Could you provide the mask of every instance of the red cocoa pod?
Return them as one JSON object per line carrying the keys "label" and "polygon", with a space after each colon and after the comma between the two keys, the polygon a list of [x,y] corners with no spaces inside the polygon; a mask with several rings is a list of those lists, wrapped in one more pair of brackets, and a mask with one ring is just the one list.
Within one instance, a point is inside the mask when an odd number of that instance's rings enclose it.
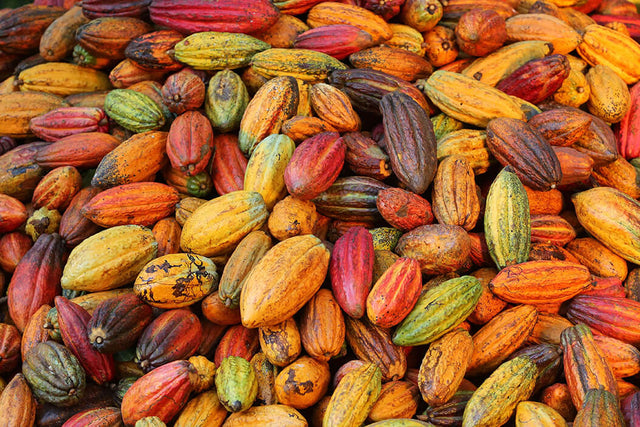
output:
{"label": "red cocoa pod", "polygon": [[33,240],[24,233],[16,231],[16,232],[7,233],[0,237],[0,268],[9,274],[13,273],[18,263],[33,245]]}
{"label": "red cocoa pod", "polygon": [[95,427],[102,426],[119,427],[123,425],[122,422],[120,409],[117,407],[107,407],[105,408],[98,408],[88,409],[78,413],[66,421],[63,427]]}
{"label": "red cocoa pod", "polygon": [[59,234],[42,234],[30,250],[25,254],[16,267],[7,291],[9,312],[17,328],[23,331],[30,317],[44,304],[52,305],[55,296],[61,293],[60,283],[63,267],[64,244]]}
{"label": "red cocoa pod", "polygon": [[613,297],[624,298],[626,297],[626,291],[622,283],[618,277],[598,277],[592,275],[592,286],[581,292],[580,295]]}
{"label": "red cocoa pod", "polygon": [[174,360],[185,359],[195,354],[202,340],[202,327],[197,316],[187,309],[174,309],[166,312],[157,317],[144,331],[137,344],[135,360],[145,372],[149,371]]}
{"label": "red cocoa pod", "polygon": [[109,123],[105,112],[101,108],[93,107],[62,107],[31,119],[29,126],[31,131],[38,137],[46,141],[57,141],[67,136],[79,133],[98,132],[106,133],[109,129]]}
{"label": "red cocoa pod", "polygon": [[228,328],[222,337],[216,349],[214,359],[216,366],[219,366],[223,359],[230,356],[242,357],[248,361],[259,351],[260,347],[259,336],[258,329],[249,329],[240,324]]}
{"label": "red cocoa pod", "polygon": [[205,0],[154,0],[149,7],[151,21],[157,25],[170,28],[184,34],[209,31],[239,33],[256,33],[267,29],[277,21],[279,14],[278,9],[268,0],[258,0],[250,2],[238,2],[234,0],[220,0],[213,2]]}
{"label": "red cocoa pod", "polygon": [[343,167],[346,151],[346,147],[338,132],[325,132],[307,139],[296,148],[284,172],[285,183],[290,194],[304,200],[311,200],[326,190],[334,183]]}
{"label": "red cocoa pod", "polygon": [[410,258],[398,258],[382,275],[373,286],[367,297],[366,304],[367,315],[371,323],[383,328],[389,328],[398,324],[406,317],[413,308],[419,297],[422,287],[422,277],[418,261]]}
{"label": "red cocoa pod", "polygon": [[132,293],[128,293],[110,298],[100,303],[94,311],[87,325],[87,336],[91,345],[95,350],[105,353],[115,353],[126,349],[134,345],[140,336],[153,319],[151,306],[145,303]]}
{"label": "red cocoa pod", "polygon": [[223,195],[233,191],[243,190],[244,186],[244,176],[248,161],[240,149],[237,136],[229,134],[215,136],[215,152],[212,159],[210,169],[210,174],[216,191],[219,195]]}
{"label": "red cocoa pod", "polygon": [[142,17],[147,14],[149,4],[151,3],[151,0],[110,0],[108,3],[100,0],[84,0],[82,3],[83,15],[90,19],[108,16],[114,16],[133,17],[137,18]]}
{"label": "red cocoa pod", "polygon": [[196,111],[187,111],[176,118],[171,125],[167,140],[167,154],[173,168],[178,168],[185,174],[189,176],[193,176],[205,170],[211,157],[213,149],[213,130],[210,122],[207,117]]}
{"label": "red cocoa pod", "polygon": [[40,39],[49,25],[66,11],[64,8],[33,5],[27,5],[11,9],[3,15],[0,21],[0,50],[8,54],[26,55],[38,51]]}
{"label": "red cocoa pod", "polygon": [[50,210],[64,211],[68,206],[73,198],[81,188],[82,182],[82,178],[77,169],[71,166],[67,166],[54,169],[44,176],[35,189],[32,198],[32,203],[34,208],[38,208],[45,207]]}
{"label": "red cocoa pod", "polygon": [[17,146],[16,142],[13,138],[6,136],[0,136],[0,155],[2,155],[6,153]]}
{"label": "red cocoa pod", "polygon": [[367,32],[357,27],[350,25],[337,24],[335,25],[326,25],[311,29],[302,33],[297,36],[294,42],[294,48],[313,50],[327,54],[339,60],[344,59],[353,53],[374,45],[372,36]]}
{"label": "red cocoa pod", "polygon": [[20,333],[15,326],[4,323],[0,323],[0,373],[7,373],[12,371],[17,367],[20,360],[21,352],[21,337]]}
{"label": "red cocoa pod", "polygon": [[435,176],[437,164],[436,149],[436,140],[431,121],[426,111],[408,95],[398,92],[392,92],[383,96],[380,102],[380,108],[383,118],[386,151],[389,155],[391,167],[394,173],[403,184],[410,190],[418,194],[425,192]]}
{"label": "red cocoa pod", "polygon": [[85,309],[62,296],[55,297],[55,305],[58,312],[58,320],[60,327],[60,333],[65,345],[78,360],[90,378],[98,384],[104,384],[110,382],[115,377],[115,364],[112,356],[100,352],[92,347],[87,334],[87,326],[92,316]]}
{"label": "red cocoa pod", "polygon": [[166,80],[162,88],[162,95],[163,101],[170,111],[176,114],[181,114],[186,111],[198,109],[204,103],[206,91],[205,85],[201,77],[189,68],[185,68],[180,71],[169,76]]}
{"label": "red cocoa pod", "polygon": [[87,133],[80,133],[68,136],[58,140],[55,144],[51,144],[38,150],[35,160],[41,167],[53,168],[64,166],[73,166],[77,168],[94,168],[99,164],[103,157],[119,145],[120,141],[110,134],[97,132],[91,132]]}
{"label": "red cocoa pod", "polygon": [[473,56],[484,56],[498,49],[506,42],[508,37],[506,29],[505,18],[493,10],[477,8],[463,14],[455,28],[456,39],[458,47],[464,52]]}
{"label": "red cocoa pod", "polygon": [[351,132],[343,134],[342,138],[346,146],[346,150],[345,161],[351,170],[356,174],[370,177],[379,180],[383,180],[389,177],[392,173],[389,161],[389,157],[375,141],[359,132]]}
{"label": "red cocoa pod", "polygon": [[640,16],[636,13],[633,15],[627,16],[623,15],[601,14],[595,14],[590,16],[595,22],[601,25],[616,23],[624,24],[629,34],[629,36],[638,41],[640,40]]}
{"label": "red cocoa pod", "polygon": [[373,239],[368,230],[362,227],[353,227],[337,240],[332,250],[329,270],[332,289],[337,302],[346,313],[353,318],[359,319],[365,314],[366,306],[366,300],[372,284],[374,256]]}
{"label": "red cocoa pod", "polygon": [[22,225],[28,219],[28,213],[24,204],[16,198],[0,193],[0,233],[5,233],[13,231]]}
{"label": "red cocoa pod", "polygon": [[77,193],[71,201],[68,207],[63,214],[60,221],[59,232],[67,247],[73,247],[79,244],[85,239],[98,232],[100,227],[82,214],[82,208],[94,197],[101,192],[101,188],[89,186],[84,188]]}
{"label": "red cocoa pod", "polygon": [[376,204],[380,213],[387,222],[394,227],[404,231],[408,231],[420,226],[433,223],[434,218],[431,205],[429,201],[416,194],[409,191],[398,188],[389,188],[379,191]]}
{"label": "red cocoa pod", "polygon": [[141,418],[155,416],[165,423],[169,423],[179,412],[186,403],[193,388],[192,383],[197,379],[197,372],[191,363],[185,360],[178,360],[157,368],[143,376],[133,383],[124,395],[121,406],[122,416],[125,425],[133,425]]}
{"label": "red cocoa pod", "polygon": [[600,333],[634,345],[640,345],[640,326],[637,321],[640,315],[640,303],[627,298],[623,298],[599,296],[591,296],[579,295],[572,300],[568,307],[566,317],[574,323],[584,323],[592,329]]}
{"label": "red cocoa pod", "polygon": [[496,88],[508,94],[535,104],[539,103],[546,99],[559,89],[564,81],[569,75],[571,68],[568,60],[565,55],[555,54],[540,59],[532,60],[523,65],[497,84]]}
{"label": "red cocoa pod", "polygon": [[631,101],[629,109],[619,124],[616,129],[616,138],[618,150],[620,155],[629,160],[640,156],[640,84],[635,84],[630,90]]}

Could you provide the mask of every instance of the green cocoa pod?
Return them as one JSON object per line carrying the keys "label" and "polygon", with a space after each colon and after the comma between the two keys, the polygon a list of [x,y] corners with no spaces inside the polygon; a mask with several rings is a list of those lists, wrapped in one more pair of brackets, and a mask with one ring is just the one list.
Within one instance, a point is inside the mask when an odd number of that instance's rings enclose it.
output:
{"label": "green cocoa pod", "polygon": [[241,119],[248,104],[249,100],[249,95],[246,87],[239,75],[232,71],[227,69],[219,72],[210,79],[205,99],[205,111],[215,131],[223,133],[233,132],[239,129]]}
{"label": "green cocoa pod", "polygon": [[528,197],[523,185],[510,167],[506,167],[497,176],[491,186],[487,195],[484,220],[485,237],[489,252],[499,270],[509,265],[525,262],[529,259],[531,236],[530,214]]}
{"label": "green cocoa pod", "polygon": [[253,367],[250,362],[241,357],[234,356],[230,356],[222,360],[216,372],[215,379],[216,388],[219,400],[226,409],[231,412],[240,412],[246,410],[251,407],[257,396],[258,388],[258,384],[256,374]]}
{"label": "green cocoa pod", "polygon": [[474,309],[482,293],[482,285],[477,278],[470,276],[464,276],[448,280],[422,294],[413,309],[397,328],[393,336],[393,343],[402,346],[412,346],[426,344],[434,341],[456,327],[465,320]]}
{"label": "green cocoa pod", "polygon": [[153,99],[148,96],[136,91],[128,89],[114,89],[106,96],[104,108],[109,117],[125,128],[134,132],[139,133],[158,129],[165,125],[165,118],[161,109]]}
{"label": "green cocoa pod", "polygon": [[38,344],[28,352],[22,366],[23,373],[36,397],[41,400],[61,407],[72,406],[80,402],[84,394],[86,383],[85,372],[78,360],[66,347],[53,341],[48,341]]}

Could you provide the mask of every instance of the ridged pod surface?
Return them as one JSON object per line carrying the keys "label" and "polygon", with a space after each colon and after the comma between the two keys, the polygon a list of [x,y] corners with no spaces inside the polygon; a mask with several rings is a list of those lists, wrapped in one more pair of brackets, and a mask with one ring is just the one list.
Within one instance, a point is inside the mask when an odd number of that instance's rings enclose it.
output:
{"label": "ridged pod surface", "polygon": [[319,289],[327,273],[329,261],[329,251],[318,238],[312,235],[291,237],[279,243],[269,250],[246,277],[240,300],[240,307],[243,325],[249,328],[274,325],[280,323],[295,314]]}
{"label": "ridged pod surface", "polygon": [[247,234],[261,227],[266,221],[268,215],[266,206],[261,194],[253,191],[235,191],[209,201],[197,208],[184,224],[181,236],[181,246],[183,250],[192,252],[205,256],[221,255],[231,251]]}
{"label": "ridged pod surface", "polygon": [[393,342],[398,345],[409,346],[427,344],[436,340],[462,323],[474,309],[482,293],[482,286],[477,278],[470,276],[464,276],[448,280],[422,294],[413,309],[394,331]]}
{"label": "ridged pod surface", "polygon": [[492,258],[499,269],[528,260],[531,241],[530,218],[528,198],[523,186],[515,173],[505,168],[498,175],[492,184],[487,195],[484,222],[485,238]]}

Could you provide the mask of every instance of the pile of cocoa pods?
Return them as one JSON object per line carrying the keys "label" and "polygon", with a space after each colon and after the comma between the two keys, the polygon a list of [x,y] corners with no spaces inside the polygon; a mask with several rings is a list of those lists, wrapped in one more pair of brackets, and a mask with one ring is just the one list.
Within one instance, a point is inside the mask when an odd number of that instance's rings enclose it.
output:
{"label": "pile of cocoa pods", "polygon": [[0,14],[0,426],[227,426],[399,426],[640,427],[640,39],[640,0],[82,0],[38,0]]}

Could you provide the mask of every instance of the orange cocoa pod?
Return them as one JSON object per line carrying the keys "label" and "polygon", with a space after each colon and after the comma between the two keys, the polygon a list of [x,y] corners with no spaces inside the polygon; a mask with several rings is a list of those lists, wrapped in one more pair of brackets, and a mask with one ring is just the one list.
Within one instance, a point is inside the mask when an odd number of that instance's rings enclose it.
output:
{"label": "orange cocoa pod", "polygon": [[369,413],[368,420],[375,422],[400,418],[405,419],[412,418],[416,413],[420,403],[420,393],[418,387],[414,384],[405,380],[403,381],[391,381],[383,384],[379,397]]}
{"label": "orange cocoa pod", "polygon": [[289,14],[285,14],[281,8],[280,9],[281,13],[275,23],[271,26],[262,31],[256,33],[252,33],[252,36],[267,43],[274,48],[293,48],[297,36],[310,29],[303,21],[298,18]]}
{"label": "orange cocoa pod", "polygon": [[423,398],[430,406],[438,406],[442,405],[451,399],[458,389],[463,379],[468,365],[471,360],[474,346],[472,338],[466,330],[458,328],[446,334],[431,344],[422,361],[420,368],[418,379],[419,388]]}
{"label": "orange cocoa pod", "polygon": [[582,265],[570,262],[556,261],[530,261],[505,267],[491,280],[489,287],[497,296],[508,302],[530,304],[549,304],[563,302],[572,298],[586,288],[591,286],[591,276],[589,270]]}
{"label": "orange cocoa pod", "polygon": [[35,208],[45,207],[50,210],[56,209],[63,212],[70,203],[72,199],[80,189],[82,182],[82,177],[76,168],[71,166],[60,167],[53,170],[43,177],[34,191],[32,199],[32,203]]}
{"label": "orange cocoa pod", "polygon": [[559,183],[559,186],[564,187],[587,180],[591,176],[594,164],[593,158],[582,152],[570,147],[560,147],[554,146],[553,149],[560,163],[562,174],[562,178]]}
{"label": "orange cocoa pod", "polygon": [[100,17],[92,20],[86,24],[80,26],[76,32],[76,41],[85,49],[90,53],[112,59],[121,60],[125,58],[125,50],[130,42],[137,37],[150,32],[152,28],[149,24],[139,19],[128,17]]}
{"label": "orange cocoa pod", "polygon": [[551,243],[561,247],[573,240],[576,236],[576,232],[569,222],[560,216],[556,215],[540,214],[542,215],[531,215],[531,239],[532,243]]}
{"label": "orange cocoa pod", "polygon": [[610,163],[602,165],[594,165],[591,176],[597,185],[602,186],[613,187],[635,199],[640,198],[640,178],[638,170],[628,161],[623,156],[619,156],[616,160]]}
{"label": "orange cocoa pod", "polygon": [[153,182],[141,182],[117,186],[104,191],[92,198],[81,210],[82,215],[99,225],[103,227],[108,227],[131,224],[150,226],[173,213],[176,205],[180,199],[177,190],[167,185]]}
{"label": "orange cocoa pod", "polygon": [[532,117],[528,122],[529,125],[537,130],[552,146],[570,146],[586,133],[592,121],[592,116],[580,110],[563,108],[557,108],[551,110],[545,111]]}
{"label": "orange cocoa pod", "polygon": [[300,331],[301,341],[306,352],[311,356],[319,360],[328,361],[330,358],[339,354],[345,340],[345,327],[344,318],[341,310],[331,291],[327,289],[320,289],[302,310],[300,321]]}
{"label": "orange cocoa pod", "polygon": [[115,66],[111,71],[109,75],[109,80],[114,87],[120,89],[129,87],[137,83],[145,81],[158,81],[168,72],[164,70],[147,70],[141,67],[135,62],[129,59],[124,59]]}
{"label": "orange cocoa pod", "polygon": [[577,411],[572,401],[568,386],[563,383],[556,383],[542,390],[541,402],[554,409],[567,421],[572,421],[575,417]]}
{"label": "orange cocoa pod", "polygon": [[471,250],[470,257],[474,265],[480,267],[486,267],[493,266],[494,262],[490,254],[486,241],[484,233],[478,233],[470,232],[468,234],[471,240]]}
{"label": "orange cocoa pod", "polygon": [[403,230],[411,230],[424,225],[431,224],[434,220],[431,205],[427,200],[412,192],[398,188],[389,188],[381,190],[378,194],[376,203],[378,209],[385,220],[394,227]]}
{"label": "orange cocoa pod", "polygon": [[556,215],[562,213],[563,203],[563,196],[561,192],[556,189],[545,191],[537,191],[527,186],[523,186],[528,196],[529,203],[530,215],[536,215],[543,214]]}
{"label": "orange cocoa pod", "polygon": [[367,136],[359,132],[344,133],[342,137],[345,143],[347,148],[345,160],[351,170],[356,174],[370,177],[379,180],[384,180],[392,174],[389,157],[375,141]]}
{"label": "orange cocoa pod", "polygon": [[275,392],[279,403],[298,409],[305,409],[310,407],[317,403],[326,393],[329,387],[331,377],[329,366],[326,362],[315,359],[308,356],[302,356],[284,368],[278,375],[275,380]]}
{"label": "orange cocoa pod", "polygon": [[316,225],[318,215],[314,204],[310,201],[302,200],[292,196],[288,196],[274,205],[273,210],[268,219],[268,225],[269,231],[277,240],[282,240],[299,235],[306,234],[314,234],[314,229]]}
{"label": "orange cocoa pod", "polygon": [[607,248],[594,238],[583,238],[575,239],[567,244],[566,249],[574,255],[580,263],[586,266],[592,274],[602,277],[617,277],[620,281],[624,281],[627,276],[628,271],[627,262],[622,258]]}
{"label": "orange cocoa pod", "polygon": [[165,160],[167,133],[158,131],[150,131],[133,135],[110,152],[101,160],[91,181],[92,185],[100,187],[107,187],[144,181],[164,167]]}
{"label": "orange cocoa pod", "polygon": [[18,228],[27,220],[28,216],[27,209],[21,201],[8,195],[0,193],[0,233],[5,233],[10,232]]}
{"label": "orange cocoa pod", "polygon": [[498,272],[495,268],[482,268],[470,274],[479,280],[483,288],[483,290],[479,300],[474,310],[468,318],[468,321],[474,324],[485,324],[492,319],[506,307],[507,303],[495,295],[491,290],[489,286],[490,281],[496,276]]}
{"label": "orange cocoa pod", "polygon": [[613,338],[602,335],[595,335],[593,338],[602,355],[607,361],[615,378],[624,378],[633,376],[640,372],[640,351],[634,346]]}
{"label": "orange cocoa pod", "polygon": [[378,44],[389,39],[393,36],[393,32],[387,23],[379,16],[368,10],[361,7],[349,4],[334,2],[323,2],[316,5],[309,10],[307,18],[307,24],[313,28],[334,24],[346,24],[355,26],[369,33],[373,39],[373,44]]}
{"label": "orange cocoa pod", "polygon": [[216,324],[223,325],[238,325],[241,321],[240,312],[239,307],[228,307],[220,298],[217,290],[206,297],[202,302],[202,311],[204,316],[210,321]]}
{"label": "orange cocoa pod", "polygon": [[424,38],[426,46],[426,57],[433,66],[438,67],[448,64],[454,61],[458,55],[459,51],[456,42],[456,37],[454,31],[441,25],[437,25],[431,30],[424,34]]}
{"label": "orange cocoa pod", "polygon": [[368,68],[384,72],[410,82],[427,77],[433,70],[431,64],[423,57],[403,49],[385,46],[377,46],[354,53],[349,56],[349,60],[355,68]]}
{"label": "orange cocoa pod", "polygon": [[473,335],[473,353],[467,369],[467,375],[474,376],[484,374],[491,371],[502,363],[507,357],[521,346],[529,336],[535,325],[538,313],[535,307],[528,305],[519,305],[502,312],[496,316]]}
{"label": "orange cocoa pod", "polygon": [[44,342],[49,340],[49,331],[45,328],[47,316],[52,307],[44,303],[32,316],[29,320],[22,334],[21,347],[21,354],[23,359],[29,351],[39,343]]}
{"label": "orange cocoa pod", "polygon": [[297,143],[301,142],[320,133],[335,131],[336,129],[327,122],[317,117],[310,117],[299,115],[291,118],[283,123],[281,131],[283,134],[288,136]]}
{"label": "orange cocoa pod", "polygon": [[527,341],[534,344],[547,343],[556,345],[560,345],[560,339],[562,331],[569,327],[573,326],[573,324],[565,318],[557,314],[540,312],[538,316],[537,320],[532,332]]}
{"label": "orange cocoa pod", "polygon": [[0,397],[0,408],[4,422],[8,425],[19,427],[26,427],[34,425],[36,417],[36,412],[37,402],[32,393],[28,383],[22,373],[17,373],[13,378],[5,387]]}
{"label": "orange cocoa pod", "polygon": [[374,324],[383,328],[387,328],[397,325],[408,315],[417,301],[421,291],[422,285],[420,266],[416,260],[408,258],[400,258],[390,266],[374,284],[367,297],[366,309],[369,320]]}
{"label": "orange cocoa pod", "polygon": [[166,255],[180,252],[180,243],[181,227],[174,218],[169,217],[159,220],[154,226],[152,231],[158,244],[157,258]]}
{"label": "orange cocoa pod", "polygon": [[8,54],[27,55],[38,51],[40,40],[46,30],[56,19],[64,14],[65,9],[60,7],[54,7],[31,4],[11,9],[2,15],[0,26],[0,50]]}
{"label": "orange cocoa pod", "polygon": [[318,83],[311,86],[310,95],[310,102],[313,109],[318,116],[339,132],[351,132],[358,131],[361,125],[359,116],[355,112],[347,95],[338,89],[330,85],[323,83]]}
{"label": "orange cocoa pod", "polygon": [[463,156],[452,155],[443,158],[438,166],[432,193],[433,213],[440,224],[458,225],[469,231],[475,227],[480,211],[480,203],[476,189],[475,176],[470,164]]}

